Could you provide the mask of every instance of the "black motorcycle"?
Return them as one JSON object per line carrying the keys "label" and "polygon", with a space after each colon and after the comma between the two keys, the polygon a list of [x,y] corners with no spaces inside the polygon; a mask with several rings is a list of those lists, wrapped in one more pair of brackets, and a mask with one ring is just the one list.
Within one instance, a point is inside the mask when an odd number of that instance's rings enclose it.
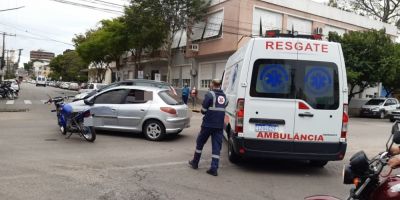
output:
{"label": "black motorcycle", "polygon": [[6,98],[11,100],[15,99],[15,93],[11,86],[11,82],[4,82],[0,83],[0,97],[4,99]]}

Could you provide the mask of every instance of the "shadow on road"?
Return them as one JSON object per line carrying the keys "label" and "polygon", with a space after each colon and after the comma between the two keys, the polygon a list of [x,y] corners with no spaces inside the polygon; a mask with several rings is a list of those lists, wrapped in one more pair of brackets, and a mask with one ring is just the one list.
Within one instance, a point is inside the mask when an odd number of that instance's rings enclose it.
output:
{"label": "shadow on road", "polygon": [[246,171],[250,171],[253,173],[272,173],[276,174],[276,173],[288,175],[297,175],[312,174],[313,176],[317,175],[322,176],[326,175],[327,176],[331,176],[331,174],[327,168],[329,164],[324,167],[315,167],[310,165],[308,161],[296,161],[290,160],[268,159],[247,159],[241,163],[235,165],[240,169]]}
{"label": "shadow on road", "polygon": [[[100,135],[104,135],[111,136],[127,138],[136,139],[141,139],[146,140],[145,136],[141,133],[122,132],[114,131],[96,130],[96,134]],[[180,134],[176,135],[166,135],[166,137],[161,141],[158,142],[163,142],[178,141],[182,140],[187,136]]]}

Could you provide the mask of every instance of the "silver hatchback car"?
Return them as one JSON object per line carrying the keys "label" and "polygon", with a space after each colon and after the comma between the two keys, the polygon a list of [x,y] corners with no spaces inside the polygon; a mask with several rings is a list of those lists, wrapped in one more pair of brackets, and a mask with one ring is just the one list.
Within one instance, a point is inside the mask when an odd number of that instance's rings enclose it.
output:
{"label": "silver hatchback car", "polygon": [[96,129],[121,131],[128,132],[143,132],[145,136],[148,140],[157,141],[162,140],[166,134],[179,134],[184,128],[188,128],[190,125],[191,112],[188,108],[174,93],[167,89],[145,86],[119,86],[101,92],[85,100],[77,101],[70,103],[74,112],[78,112],[84,109],[90,108],[92,114],[96,120],[95,125]]}

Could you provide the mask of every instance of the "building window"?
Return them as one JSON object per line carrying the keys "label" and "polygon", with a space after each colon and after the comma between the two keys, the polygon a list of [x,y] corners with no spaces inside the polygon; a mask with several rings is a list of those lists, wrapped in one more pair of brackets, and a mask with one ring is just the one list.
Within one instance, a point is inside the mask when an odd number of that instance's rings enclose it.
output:
{"label": "building window", "polygon": [[211,84],[212,80],[208,79],[206,80],[201,80],[201,82],[200,87],[203,88],[209,88],[210,84]]}
{"label": "building window", "polygon": [[259,8],[255,8],[254,10],[253,17],[253,21],[252,34],[255,35],[263,36],[267,30],[282,30],[282,28],[283,14],[274,12],[267,10]]}
{"label": "building window", "polygon": [[222,36],[224,14],[224,10],[220,10],[209,15],[206,22],[199,22],[193,25],[192,30],[193,32],[191,36],[192,41],[198,41],[210,39],[218,38]]}
{"label": "building window", "polygon": [[181,79],[172,79],[172,84],[171,82],[172,86],[176,87],[179,87],[179,80]]}
{"label": "building window", "polygon": [[182,79],[183,86],[186,85],[191,86],[191,79]]}

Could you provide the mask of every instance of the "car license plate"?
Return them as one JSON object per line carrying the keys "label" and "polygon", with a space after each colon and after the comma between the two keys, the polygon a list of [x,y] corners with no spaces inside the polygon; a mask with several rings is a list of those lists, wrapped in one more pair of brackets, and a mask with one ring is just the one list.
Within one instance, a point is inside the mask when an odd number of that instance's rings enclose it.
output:
{"label": "car license plate", "polygon": [[269,124],[256,124],[255,129],[256,132],[281,132],[281,129],[279,125]]}

